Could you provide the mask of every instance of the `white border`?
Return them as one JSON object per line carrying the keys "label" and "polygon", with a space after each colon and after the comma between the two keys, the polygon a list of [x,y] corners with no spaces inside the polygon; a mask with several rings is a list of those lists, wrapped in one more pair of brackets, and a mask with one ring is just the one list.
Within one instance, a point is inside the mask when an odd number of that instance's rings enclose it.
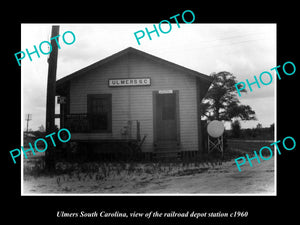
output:
{"label": "white border", "polygon": [[[24,189],[23,184],[23,178],[24,180],[23,173],[23,154],[21,154],[21,196],[277,196],[277,153],[274,149],[274,186],[274,193],[270,194],[260,194],[256,193],[254,194],[250,193],[222,194],[217,193],[215,194],[206,193],[196,194],[182,194],[175,193],[171,194],[165,193],[161,194],[157,193],[139,194],[128,193],[128,194],[121,193],[105,194],[94,194],[96,193],[90,194],[82,193],[70,194],[66,193],[62,194],[54,193],[28,194],[23,192]],[[21,146],[23,143],[24,116],[23,103],[23,76],[21,68]],[[275,135],[274,136],[276,142],[277,140],[277,84],[277,79],[275,79],[275,88],[274,86],[275,102],[274,127],[274,131]],[[277,28],[277,23],[267,23],[270,24],[276,25],[276,50],[275,48],[276,54],[276,66],[277,64],[277,47],[278,43],[277,36],[278,29]],[[229,24],[242,24],[240,23],[226,23]],[[22,33],[22,23],[21,25],[21,35]],[[247,24],[256,24],[254,23],[244,23]],[[217,23],[209,23],[212,24],[219,24]],[[274,76],[276,73],[274,70]],[[64,23],[59,23],[62,24]]]}

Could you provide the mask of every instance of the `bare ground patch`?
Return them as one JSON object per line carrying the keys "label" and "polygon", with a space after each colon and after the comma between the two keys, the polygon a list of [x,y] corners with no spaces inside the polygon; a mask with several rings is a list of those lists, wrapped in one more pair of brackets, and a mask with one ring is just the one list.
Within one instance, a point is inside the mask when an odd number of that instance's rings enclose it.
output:
{"label": "bare ground patch", "polygon": [[48,174],[39,173],[37,167],[30,167],[30,163],[25,164],[24,172],[23,193],[26,194],[116,194],[202,194],[274,194],[274,159],[270,160],[257,163],[251,167],[245,164],[242,169],[242,172],[239,172],[233,160],[221,163],[217,163],[213,164],[192,162],[193,163],[184,163],[180,162],[174,163],[97,163],[76,164],[66,163],[57,164],[57,174]]}

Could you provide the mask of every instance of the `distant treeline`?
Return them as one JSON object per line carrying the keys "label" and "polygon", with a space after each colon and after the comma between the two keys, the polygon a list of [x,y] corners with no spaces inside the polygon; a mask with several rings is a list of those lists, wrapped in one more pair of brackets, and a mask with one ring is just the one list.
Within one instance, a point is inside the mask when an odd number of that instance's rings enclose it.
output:
{"label": "distant treeline", "polygon": [[24,141],[23,146],[25,147],[29,147],[29,144],[27,143],[31,143],[32,145],[32,147],[36,139],[41,138],[45,138],[46,133],[45,132],[37,131],[32,131],[28,132],[28,133],[24,131],[24,137],[23,135],[24,139],[23,139]]}
{"label": "distant treeline", "polygon": [[274,129],[274,124],[271,125],[271,126],[267,128],[257,127],[255,128],[239,129],[226,130],[225,132],[225,136],[228,138],[250,139],[261,140],[273,140],[274,138],[274,134],[275,130]]}

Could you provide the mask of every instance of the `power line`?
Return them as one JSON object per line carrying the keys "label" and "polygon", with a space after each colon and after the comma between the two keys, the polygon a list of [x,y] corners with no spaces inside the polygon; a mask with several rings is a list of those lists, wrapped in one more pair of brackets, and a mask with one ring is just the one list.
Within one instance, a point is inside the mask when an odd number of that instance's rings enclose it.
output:
{"label": "power line", "polygon": [[257,32],[255,33],[247,33],[239,35],[231,36],[226,37],[212,40],[207,40],[201,41],[198,43],[204,42],[208,43],[207,42],[219,41],[234,39],[244,37],[249,37],[251,35],[265,35],[269,33],[263,32],[257,33]]}
{"label": "power line", "polygon": [[250,42],[264,40],[266,40],[266,38],[260,38],[262,39],[257,39],[247,40],[235,42],[224,44],[219,44],[210,46],[206,46],[197,48],[198,49],[204,49],[211,48],[222,47],[226,47],[234,45],[239,44]]}

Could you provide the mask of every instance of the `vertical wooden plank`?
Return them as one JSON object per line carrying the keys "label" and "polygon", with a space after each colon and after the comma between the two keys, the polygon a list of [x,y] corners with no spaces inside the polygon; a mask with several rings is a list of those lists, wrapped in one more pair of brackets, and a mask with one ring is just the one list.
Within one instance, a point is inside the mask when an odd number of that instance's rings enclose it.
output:
{"label": "vertical wooden plank", "polygon": [[140,123],[137,119],[136,123],[137,127],[136,129],[137,131],[136,130],[137,136],[136,137],[137,141],[141,141],[140,128]]}
{"label": "vertical wooden plank", "polygon": [[180,109],[179,104],[179,90],[174,90],[176,101],[176,122],[177,126],[176,124],[177,128],[177,144],[179,147],[181,143],[180,132],[180,112],[179,107]]}
{"label": "vertical wooden plank", "polygon": [[159,91],[153,91],[152,94],[153,110],[153,143],[155,147],[157,141],[156,120],[157,119],[156,116],[157,118],[156,111],[156,99],[158,92]]}
{"label": "vertical wooden plank", "polygon": [[201,153],[199,154],[203,153],[203,139],[201,123],[201,112],[200,105],[201,101],[200,86],[200,79],[198,78],[196,78],[196,91],[197,97],[196,95],[197,103],[197,118],[198,134],[198,151]]}

